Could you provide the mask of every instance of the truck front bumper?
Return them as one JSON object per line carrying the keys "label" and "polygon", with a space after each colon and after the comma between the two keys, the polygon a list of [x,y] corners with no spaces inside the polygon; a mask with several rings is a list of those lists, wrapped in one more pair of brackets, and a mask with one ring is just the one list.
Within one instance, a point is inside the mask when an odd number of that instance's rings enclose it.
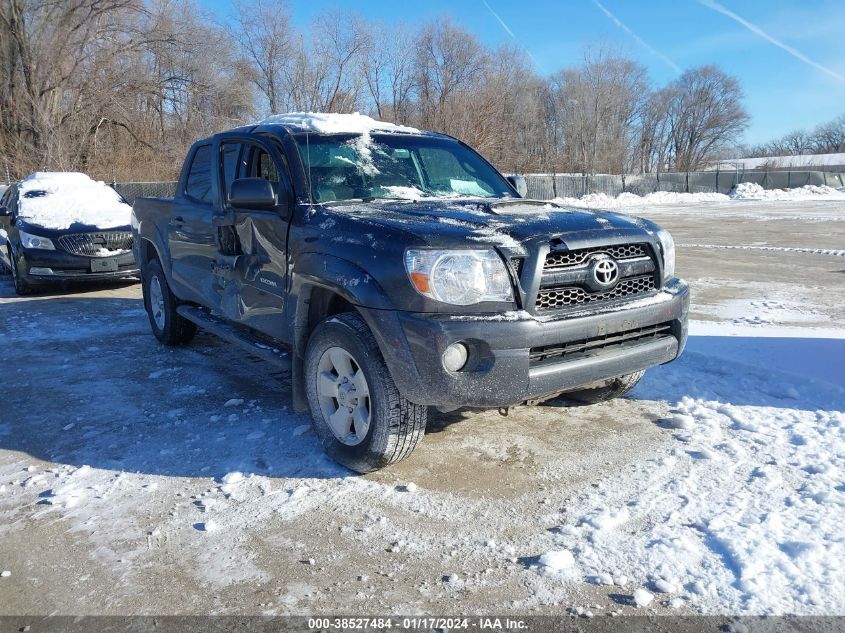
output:
{"label": "truck front bumper", "polygon": [[[504,407],[584,387],[598,382],[672,361],[680,355],[686,342],[690,290],[685,282],[675,278],[655,295],[637,301],[606,306],[592,310],[540,318],[523,311],[501,315],[454,315],[371,310],[365,312],[396,384],[402,394],[413,402],[444,408],[471,407]],[[470,350],[468,363],[462,371],[450,372],[443,367],[442,356],[447,346],[457,342],[464,343]]]}
{"label": "truck front bumper", "polygon": [[[40,250],[24,249],[18,259],[18,264],[20,271],[34,281],[40,282],[77,280],[96,281],[117,279],[129,277],[136,277],[140,274],[133,255],[132,250],[110,258],[94,258],[72,254],[59,250]],[[96,265],[98,259],[109,259],[116,260],[117,270],[109,271],[98,271]]]}

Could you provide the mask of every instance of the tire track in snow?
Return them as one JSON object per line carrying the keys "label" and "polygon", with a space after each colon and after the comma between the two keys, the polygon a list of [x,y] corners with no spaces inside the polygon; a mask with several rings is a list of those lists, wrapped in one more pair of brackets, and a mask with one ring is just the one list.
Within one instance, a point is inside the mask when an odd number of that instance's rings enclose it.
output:
{"label": "tire track in snow", "polygon": [[796,247],[758,246],[748,245],[724,245],[702,244],[677,244],[681,248],[696,248],[715,249],[738,250],[754,250],[784,252],[792,252],[832,256],[845,257],[845,250],[819,249]]}

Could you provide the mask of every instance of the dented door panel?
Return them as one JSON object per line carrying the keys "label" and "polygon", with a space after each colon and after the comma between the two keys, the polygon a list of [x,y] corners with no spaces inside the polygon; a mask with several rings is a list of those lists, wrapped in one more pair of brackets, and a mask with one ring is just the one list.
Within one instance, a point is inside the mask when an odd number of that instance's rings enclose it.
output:
{"label": "dented door panel", "polygon": [[288,222],[277,213],[272,211],[239,211],[236,215],[235,229],[238,238],[240,252],[233,258],[228,258],[232,269],[225,277],[221,275],[221,311],[228,318],[279,339],[286,338],[283,315],[285,303],[287,253],[286,248]]}

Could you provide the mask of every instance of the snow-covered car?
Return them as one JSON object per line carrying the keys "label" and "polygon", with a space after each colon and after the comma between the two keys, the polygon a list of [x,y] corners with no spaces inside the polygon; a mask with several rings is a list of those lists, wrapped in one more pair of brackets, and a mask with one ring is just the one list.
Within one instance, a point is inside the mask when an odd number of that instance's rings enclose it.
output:
{"label": "snow-covered car", "polygon": [[16,293],[25,295],[38,285],[50,282],[74,280],[102,280],[138,276],[138,270],[132,251],[131,206],[111,187],[80,173],[36,172],[8,188],[0,199],[0,262],[12,272]]}

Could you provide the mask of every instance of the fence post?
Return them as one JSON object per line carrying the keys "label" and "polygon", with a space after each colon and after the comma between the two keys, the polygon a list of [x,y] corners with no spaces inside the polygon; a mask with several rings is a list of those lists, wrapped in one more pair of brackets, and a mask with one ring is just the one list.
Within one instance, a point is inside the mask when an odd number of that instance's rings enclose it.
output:
{"label": "fence post", "polygon": [[552,176],[552,186],[553,198],[557,198],[556,177],[556,173],[553,169]]}
{"label": "fence post", "polygon": [[787,182],[787,189],[791,189],[791,165],[787,173],[788,177]]}
{"label": "fence post", "polygon": [[685,172],[685,193],[689,193],[689,171]]}
{"label": "fence post", "polygon": [[717,165],[715,180],[715,183],[714,192],[718,193],[719,189],[719,165]]}

